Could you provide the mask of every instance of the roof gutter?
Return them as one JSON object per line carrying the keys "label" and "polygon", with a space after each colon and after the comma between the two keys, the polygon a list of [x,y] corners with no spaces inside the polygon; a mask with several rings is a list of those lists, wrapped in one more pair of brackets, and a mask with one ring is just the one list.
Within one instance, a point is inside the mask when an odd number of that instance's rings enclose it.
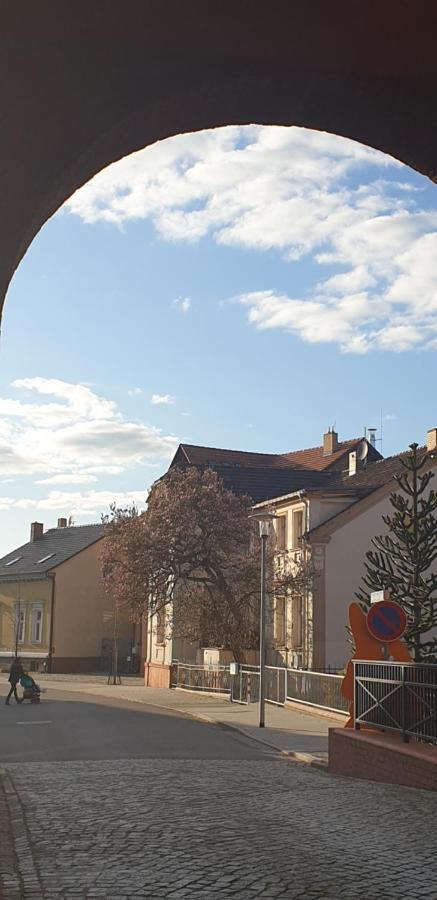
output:
{"label": "roof gutter", "polygon": [[272,498],[268,500],[262,501],[258,503],[253,505],[252,509],[262,508],[274,505],[274,503],[296,498],[300,499],[304,498],[307,494],[307,490],[301,488],[301,490],[292,492],[288,494]]}

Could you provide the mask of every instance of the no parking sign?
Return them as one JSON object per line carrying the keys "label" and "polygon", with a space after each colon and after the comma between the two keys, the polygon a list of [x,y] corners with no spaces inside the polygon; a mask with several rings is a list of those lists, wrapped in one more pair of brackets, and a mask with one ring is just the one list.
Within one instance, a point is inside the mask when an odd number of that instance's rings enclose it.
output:
{"label": "no parking sign", "polygon": [[367,627],[371,635],[377,640],[385,643],[397,640],[404,634],[407,626],[407,619],[405,611],[396,602],[389,600],[383,600],[373,604],[367,613]]}

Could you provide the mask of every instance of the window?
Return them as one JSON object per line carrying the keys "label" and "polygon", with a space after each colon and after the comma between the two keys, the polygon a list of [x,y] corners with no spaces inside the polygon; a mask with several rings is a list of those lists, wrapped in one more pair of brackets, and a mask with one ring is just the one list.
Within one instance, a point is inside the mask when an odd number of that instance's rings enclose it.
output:
{"label": "window", "polygon": [[41,643],[42,639],[43,608],[42,602],[41,603],[33,605],[32,610],[32,616],[31,639],[32,643]]}
{"label": "window", "polygon": [[303,632],[303,597],[295,596],[292,601],[292,642],[293,648],[299,648],[302,646]]}
{"label": "window", "polygon": [[286,526],[287,522],[287,515],[279,515],[276,520],[276,544],[278,550],[286,550],[287,533],[286,535],[287,530]]}
{"label": "window", "polygon": [[3,565],[6,567],[14,565],[17,562],[23,558],[20,556],[15,558],[14,558]]}
{"label": "window", "polygon": [[301,549],[301,545],[303,533],[303,529],[304,515],[303,510],[297,510],[293,512],[292,544],[294,550]]}
{"label": "window", "polygon": [[55,556],[55,553],[51,553],[38,560],[36,564],[40,564],[50,559]]}
{"label": "window", "polygon": [[286,605],[285,597],[277,597],[275,603],[274,628],[274,638],[276,646],[284,647],[286,643],[285,613]]}
{"label": "window", "polygon": [[156,615],[156,640],[157,644],[165,644],[165,610],[159,610]]}
{"label": "window", "polygon": [[16,603],[15,606],[16,637],[18,643],[24,643],[25,635],[25,608],[21,603]]}

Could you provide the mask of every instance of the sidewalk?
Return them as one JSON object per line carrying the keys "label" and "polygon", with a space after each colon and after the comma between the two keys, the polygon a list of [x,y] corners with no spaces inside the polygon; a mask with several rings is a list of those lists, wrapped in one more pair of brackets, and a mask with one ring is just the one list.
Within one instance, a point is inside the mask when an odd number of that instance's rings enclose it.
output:
{"label": "sidewalk", "polygon": [[[50,693],[66,691],[139,703],[181,713],[204,721],[229,727],[304,762],[322,761],[327,759],[329,727],[341,727],[345,721],[345,716],[329,716],[302,711],[297,707],[281,707],[266,703],[266,726],[263,730],[258,727],[258,704],[243,705],[231,702],[225,698],[188,691],[146,687],[137,679],[128,678],[119,685],[107,685],[106,678],[93,677],[86,681],[83,676],[47,676],[40,677],[40,682]],[[6,684],[6,676],[0,676],[0,684]]]}

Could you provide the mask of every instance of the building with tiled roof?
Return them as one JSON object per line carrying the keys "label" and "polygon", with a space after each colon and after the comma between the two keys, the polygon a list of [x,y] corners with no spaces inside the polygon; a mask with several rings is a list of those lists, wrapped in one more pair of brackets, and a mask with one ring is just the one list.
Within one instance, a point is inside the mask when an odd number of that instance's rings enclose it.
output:
{"label": "building with tiled roof", "polygon": [[[396,488],[395,476],[401,472],[405,453],[384,459],[371,440],[364,437],[340,441],[336,432],[331,428],[324,436],[320,446],[280,454],[256,453],[184,444],[180,445],[170,466],[210,468],[217,472],[229,489],[252,498],[254,511],[274,510],[276,514],[275,527],[278,564],[292,564],[302,555],[303,546],[310,555],[315,572],[312,589],[299,596],[275,598],[271,625],[269,657],[270,664],[324,670],[341,670],[350,654],[346,628],[349,604],[361,582],[365,555],[374,536],[384,531],[383,515],[388,512],[390,492]],[[172,638],[158,646],[152,635],[153,659],[149,667],[150,684],[168,684],[172,655],[188,662],[203,662],[202,651],[194,646],[172,645]],[[437,450],[437,429],[432,429],[427,435],[427,447],[422,450],[429,453],[429,466],[436,466]],[[215,660],[226,661],[230,655],[217,650]]]}
{"label": "building with tiled roof", "polygon": [[[113,609],[108,608],[108,599],[104,593],[100,573],[100,549],[104,534],[104,525],[67,526],[67,520],[60,518],[57,527],[44,531],[43,523],[32,523],[28,542],[10,552],[0,559],[0,666],[8,668],[13,654],[17,651],[26,667],[36,671],[42,668],[55,672],[93,672],[107,668],[111,645]],[[133,626],[121,617],[120,625],[120,653],[126,655]]]}
{"label": "building with tiled roof", "polygon": [[101,539],[104,533],[104,528],[102,524],[93,524],[81,526],[67,526],[64,519],[58,519],[58,528],[51,528],[44,532],[42,523],[32,523],[30,541],[18,548],[10,552],[0,559],[0,582],[39,580],[48,577],[60,565]]}
{"label": "building with tiled roof", "polygon": [[227,487],[240,494],[247,494],[256,503],[299,490],[326,489],[333,492],[341,481],[341,474],[348,469],[349,453],[365,449],[367,466],[382,458],[376,447],[365,438],[356,438],[339,443],[337,432],[330,430],[323,436],[323,444],[317,447],[294,451],[282,454],[270,454],[231,450],[184,444],[180,444],[169,467],[194,465],[199,468],[212,468],[220,475]]}
{"label": "building with tiled roof", "polygon": [[[355,449],[348,454],[348,466],[319,488],[309,487],[305,490],[271,498],[255,505],[255,509],[274,508],[278,517],[275,523],[278,553],[292,559],[301,552],[303,534],[316,571],[311,597],[294,598],[287,603],[283,600],[278,601],[274,618],[275,655],[271,662],[333,670],[342,669],[351,653],[346,630],[349,605],[354,599],[363,577],[365,554],[370,548],[372,538],[386,530],[383,518],[390,510],[389,495],[398,489],[396,477],[404,471],[403,463],[408,451],[386,458],[358,460]],[[427,457],[427,467],[437,470],[437,429],[431,429],[427,436],[427,444],[420,449]]]}

